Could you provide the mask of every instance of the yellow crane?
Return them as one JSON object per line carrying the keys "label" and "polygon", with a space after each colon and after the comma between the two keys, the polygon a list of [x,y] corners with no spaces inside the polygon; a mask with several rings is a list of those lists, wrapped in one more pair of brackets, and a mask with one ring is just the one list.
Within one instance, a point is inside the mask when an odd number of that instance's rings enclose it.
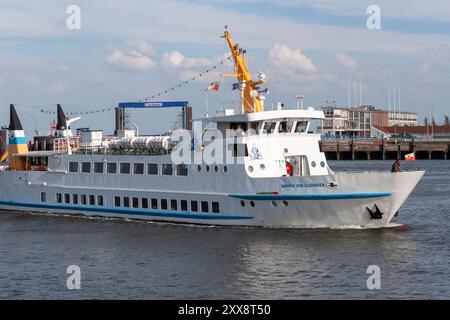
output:
{"label": "yellow crane", "polygon": [[226,26],[225,25],[224,37],[229,45],[232,56],[234,60],[235,68],[235,74],[225,74],[222,76],[230,76],[235,77],[238,79],[241,92],[242,104],[242,112],[246,113],[251,112],[260,112],[264,111],[264,96],[260,95],[258,85],[265,83],[265,76],[263,73],[259,73],[259,80],[254,81],[247,68],[245,56],[247,52],[241,48],[236,44],[234,42]]}

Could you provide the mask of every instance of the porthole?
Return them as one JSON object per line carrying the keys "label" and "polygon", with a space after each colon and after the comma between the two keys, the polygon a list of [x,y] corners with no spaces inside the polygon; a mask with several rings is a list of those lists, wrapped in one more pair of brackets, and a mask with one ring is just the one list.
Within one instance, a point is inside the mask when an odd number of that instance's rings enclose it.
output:
{"label": "porthole", "polygon": [[197,169],[199,173],[200,171],[201,173],[201,165],[198,165]]}
{"label": "porthole", "polygon": [[314,161],[312,161],[311,164],[312,167],[316,167],[316,162]]}
{"label": "porthole", "polygon": [[272,206],[275,207],[279,206],[278,205],[277,201],[273,200],[272,202]]}
{"label": "porthole", "polygon": [[288,206],[288,202],[285,200],[283,200],[282,203],[283,206],[286,207]]}
{"label": "porthole", "polygon": [[249,172],[253,172],[253,167],[251,166],[249,166],[248,169]]}
{"label": "porthole", "polygon": [[254,201],[250,201],[250,205],[251,207],[255,207],[255,205]]}
{"label": "porthole", "polygon": [[205,168],[207,173],[208,171],[209,173],[210,169],[209,164],[208,166],[207,164]]}
{"label": "porthole", "polygon": [[240,203],[241,206],[244,207],[245,207],[245,201],[241,200]]}
{"label": "porthole", "polygon": [[214,166],[214,171],[217,172],[219,171],[219,167],[217,166],[218,165]]}
{"label": "porthole", "polygon": [[321,167],[325,167],[325,163],[322,161],[321,160],[320,165]]}
{"label": "porthole", "polygon": [[223,167],[223,171],[226,172],[228,171],[228,169],[226,165]]}
{"label": "porthole", "polygon": [[260,164],[260,168],[261,170],[265,170],[265,165],[264,164]]}

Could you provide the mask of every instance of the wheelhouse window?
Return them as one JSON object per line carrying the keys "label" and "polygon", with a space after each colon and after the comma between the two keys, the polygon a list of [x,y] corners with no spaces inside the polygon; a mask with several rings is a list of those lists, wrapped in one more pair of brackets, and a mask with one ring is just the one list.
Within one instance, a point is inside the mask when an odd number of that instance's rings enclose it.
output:
{"label": "wheelhouse window", "polygon": [[290,133],[292,130],[293,125],[293,121],[281,121],[279,125],[278,132],[281,133]]}
{"label": "wheelhouse window", "polygon": [[295,133],[302,133],[306,132],[307,128],[307,126],[308,122],[306,121],[297,121],[295,128]]}
{"label": "wheelhouse window", "polygon": [[82,162],[82,172],[85,173],[90,173],[91,171],[91,163],[89,162]]}
{"label": "wheelhouse window", "polygon": [[120,163],[120,174],[130,174],[130,163]]}
{"label": "wheelhouse window", "polygon": [[107,173],[109,174],[113,174],[117,173],[117,163],[107,163]]}
{"label": "wheelhouse window", "polygon": [[133,172],[135,174],[144,174],[144,164],[142,163],[134,163],[134,167]]}
{"label": "wheelhouse window", "polygon": [[150,175],[158,175],[158,164],[154,163],[149,163],[147,167],[147,173]]}
{"label": "wheelhouse window", "polygon": [[95,162],[94,165],[94,173],[103,173],[104,171],[104,163],[102,162]]}
{"label": "wheelhouse window", "polygon": [[69,172],[77,172],[75,173],[79,172],[79,163],[77,162],[70,162],[69,165]]}
{"label": "wheelhouse window", "polygon": [[267,134],[274,133],[276,125],[276,122],[268,121],[270,122],[264,122],[262,130],[262,134],[263,133]]}
{"label": "wheelhouse window", "polygon": [[162,164],[162,175],[172,175],[173,173],[173,168],[172,164]]}
{"label": "wheelhouse window", "polygon": [[188,174],[188,166],[185,164],[180,164],[176,165],[176,175],[179,176],[187,176]]}
{"label": "wheelhouse window", "polygon": [[250,127],[250,129],[248,133],[250,135],[255,135],[257,134],[260,127],[260,122],[251,122]]}

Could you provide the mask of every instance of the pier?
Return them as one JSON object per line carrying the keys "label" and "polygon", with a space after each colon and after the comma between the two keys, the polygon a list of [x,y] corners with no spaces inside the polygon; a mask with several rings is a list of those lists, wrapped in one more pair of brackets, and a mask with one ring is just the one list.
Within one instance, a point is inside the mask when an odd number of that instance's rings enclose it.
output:
{"label": "pier", "polygon": [[395,139],[386,140],[376,139],[341,139],[339,140],[324,140],[320,142],[320,148],[326,154],[326,158],[330,160],[385,160],[404,159],[405,154],[414,153],[417,160],[429,160],[436,159],[449,160],[450,139],[434,140]]}

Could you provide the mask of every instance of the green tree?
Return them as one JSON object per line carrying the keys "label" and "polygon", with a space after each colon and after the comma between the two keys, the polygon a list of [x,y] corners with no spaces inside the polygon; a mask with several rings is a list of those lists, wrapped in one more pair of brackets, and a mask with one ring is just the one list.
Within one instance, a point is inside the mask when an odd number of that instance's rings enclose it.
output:
{"label": "green tree", "polygon": [[450,125],[450,120],[448,115],[444,115],[444,125]]}

